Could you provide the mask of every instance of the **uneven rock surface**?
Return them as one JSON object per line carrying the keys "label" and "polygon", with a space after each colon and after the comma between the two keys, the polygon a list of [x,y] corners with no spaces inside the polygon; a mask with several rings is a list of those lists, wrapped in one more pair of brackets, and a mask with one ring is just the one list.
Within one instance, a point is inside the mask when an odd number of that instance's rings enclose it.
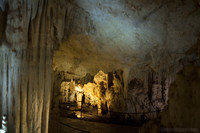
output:
{"label": "uneven rock surface", "polygon": [[83,77],[87,73],[96,74],[100,69],[107,73],[116,70],[130,68],[129,74],[135,77],[144,77],[144,71],[151,69],[157,72],[168,69],[176,64],[178,60],[185,57],[185,52],[198,41],[200,25],[199,1],[187,0],[182,1],[180,0],[176,1],[170,0],[165,1],[161,0],[150,1],[146,0],[137,0],[133,1],[127,0],[109,0],[105,1],[101,0],[96,1],[92,0],[77,0],[76,2],[69,4],[67,14],[65,15],[68,23],[59,25],[64,29],[68,29],[67,33],[68,37],[64,36],[61,45],[54,55],[54,63],[53,68],[54,70],[67,71],[73,73],[75,77]]}
{"label": "uneven rock surface", "polygon": [[173,125],[173,127],[196,127],[200,128],[200,108],[199,103],[200,89],[200,67],[198,66],[191,66],[191,65],[186,67],[181,71],[178,74],[175,81],[170,88],[169,93],[169,105],[167,111],[162,113],[162,117],[161,121],[164,126],[167,127],[171,125]]}
{"label": "uneven rock surface", "polygon": [[[68,38],[63,37],[63,41],[54,53],[53,68],[54,71],[64,71],[71,75],[72,79],[80,78],[84,77],[87,73],[94,75],[100,70],[107,73],[119,70],[123,70],[122,80],[124,89],[122,90],[123,96],[120,101],[126,101],[127,104],[125,108],[130,112],[149,112],[163,109],[167,105],[169,85],[175,80],[177,72],[181,70],[183,66],[189,62],[195,62],[199,57],[194,51],[198,52],[199,28],[200,17],[199,10],[199,1],[191,1],[187,0],[183,1],[160,1],[149,1],[145,0],[141,1],[118,0],[114,1],[108,1],[78,0],[71,4],[71,11],[67,12],[73,15],[68,15],[69,20],[71,20],[65,28],[69,29]],[[191,47],[197,47],[197,49],[189,52]],[[151,118],[152,114],[146,116]],[[139,81],[138,85],[135,81]]]}
{"label": "uneven rock surface", "polygon": [[[114,72],[110,72],[107,74],[100,70],[94,77],[93,81],[84,84],[80,84],[81,79],[77,81],[67,81],[63,81],[60,86],[59,97],[59,101],[60,105],[63,103],[77,103],[78,108],[81,108],[82,104],[81,103],[87,104],[89,106],[93,107],[97,107],[99,116],[104,115],[108,118],[114,117],[111,114],[115,113],[116,116],[124,117],[128,115],[127,119],[134,121],[140,121],[140,115],[144,113],[147,119],[155,119],[156,117],[157,111],[162,111],[167,104],[168,94],[168,89],[169,91],[168,85],[172,83],[166,84],[168,83],[162,84],[158,82],[166,82],[170,79],[165,79],[164,81],[160,81],[153,78],[151,82],[155,82],[150,89],[144,87],[144,82],[133,80],[129,86],[128,96],[126,100],[124,97],[124,92],[125,94],[124,88],[123,71],[118,70]],[[82,100],[84,95],[84,101]]]}
{"label": "uneven rock surface", "polygon": [[[87,74],[94,75],[101,70],[106,73],[122,70],[123,72],[120,82],[123,82],[123,95],[121,98],[129,100],[131,108],[134,101],[142,101],[137,103],[145,104],[150,102],[154,106],[160,104],[165,105],[167,98],[167,94],[166,90],[175,78],[176,73],[188,62],[196,64],[199,58],[200,12],[200,1],[198,0],[130,0],[0,0],[0,100],[0,116],[8,115],[8,132],[15,133],[21,132],[26,133],[32,132],[41,133],[39,132],[47,133],[49,129],[49,111],[54,121],[53,115],[58,114],[54,110],[57,106],[59,89],[62,81],[64,78],[62,72],[67,73],[67,79],[79,79],[85,77]],[[129,110],[140,110],[147,107],[139,105]],[[138,84],[133,82],[134,86],[130,87],[131,80],[142,82]],[[132,90],[132,88],[139,88],[143,90]],[[134,97],[131,95],[138,95],[138,97]],[[52,106],[50,111],[50,101]],[[50,123],[51,127],[55,124]],[[2,117],[0,117],[0,126]],[[108,85],[112,82],[108,81]],[[51,96],[55,98],[51,100]]]}
{"label": "uneven rock surface", "polygon": [[32,133],[30,132],[41,133],[39,132],[48,133],[49,118],[50,100],[51,90],[51,81],[53,46],[55,43],[53,32],[54,29],[53,22],[50,20],[53,19],[52,11],[50,9],[53,4],[53,1],[33,1],[29,0],[25,1],[17,0],[0,0],[0,17],[1,21],[0,36],[0,83],[0,106],[0,116],[7,115],[8,119],[7,128],[9,133],[17,133],[21,132],[26,133]]}
{"label": "uneven rock surface", "polygon": [[141,133],[152,132],[152,133],[159,132],[165,129],[166,128],[171,129],[171,132],[199,132],[200,124],[200,113],[199,115],[200,110],[199,101],[200,91],[199,86],[200,88],[199,82],[200,84],[200,67],[198,66],[194,66],[191,65],[184,67],[184,69],[178,73],[175,81],[171,86],[169,90],[169,97],[168,106],[166,106],[165,111],[164,111],[160,114],[160,118],[159,118],[144,125],[142,129],[140,131]]}

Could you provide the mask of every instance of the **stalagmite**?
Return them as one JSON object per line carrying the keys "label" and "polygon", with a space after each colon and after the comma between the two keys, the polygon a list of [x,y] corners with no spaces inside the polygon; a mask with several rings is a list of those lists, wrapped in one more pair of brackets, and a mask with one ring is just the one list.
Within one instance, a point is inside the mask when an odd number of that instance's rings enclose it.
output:
{"label": "stalagmite", "polygon": [[[99,117],[105,117],[120,121],[124,120],[138,122],[141,120],[140,115],[135,115],[146,113],[144,116],[148,119],[155,119],[159,111],[162,112],[165,108],[169,107],[170,111],[166,113],[165,119],[170,118],[171,126],[176,126],[179,120],[188,121],[188,125],[191,123],[189,117],[183,116],[180,109],[185,109],[180,100],[184,100],[185,97],[179,97],[179,93],[187,97],[186,101],[188,108],[193,104],[190,104],[192,97],[198,98],[198,82],[187,82],[187,89],[183,86],[171,86],[175,82],[180,85],[179,82],[186,82],[185,78],[197,81],[191,77],[199,78],[199,76],[194,74],[190,76],[180,74],[176,77],[177,72],[191,71],[199,73],[199,68],[181,70],[189,64],[193,66],[200,66],[200,15],[199,11],[200,4],[199,0],[155,0],[151,1],[145,0],[0,0],[0,127],[1,129],[6,127],[8,133],[57,133],[60,125],[60,117],[64,114],[60,108],[69,109],[79,111],[79,113],[71,113],[72,117],[76,114],[80,117],[80,111],[85,107],[86,111],[94,113]],[[6,118],[6,126],[2,127],[2,118],[5,114]],[[179,111],[181,115],[173,114],[175,110]],[[195,90],[188,89],[190,83]],[[190,113],[198,115],[195,109]],[[194,118],[194,122],[196,126],[198,121]],[[178,106],[175,101],[181,102]],[[175,105],[169,105],[169,101]],[[189,93],[182,93],[187,90]],[[194,105],[199,105],[196,101]]]}

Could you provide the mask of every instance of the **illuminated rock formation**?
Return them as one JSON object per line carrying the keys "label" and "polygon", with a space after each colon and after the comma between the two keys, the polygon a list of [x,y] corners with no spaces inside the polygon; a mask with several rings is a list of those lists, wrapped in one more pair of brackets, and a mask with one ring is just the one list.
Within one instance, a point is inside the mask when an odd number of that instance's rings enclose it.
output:
{"label": "illuminated rock formation", "polygon": [[[128,97],[124,98],[124,93],[128,93],[124,89],[124,76],[123,71],[118,71],[114,72],[110,72],[109,74],[105,74],[103,71],[99,71],[94,77],[93,82],[89,82],[85,84],[81,85],[77,82],[76,84],[74,80],[69,82],[65,81],[61,83],[60,94],[60,103],[72,103],[76,102],[78,109],[81,109],[83,102],[94,107],[97,106],[98,111],[98,115],[107,114],[111,112],[116,112],[123,113],[119,115],[130,114],[128,113],[135,114],[139,114],[151,112],[145,116],[152,119],[156,117],[156,111],[162,111],[167,104],[168,90],[167,86],[162,86],[161,83],[153,84],[151,89],[152,93],[150,97],[148,88],[144,88],[144,82],[138,83],[142,85],[137,88],[136,83],[129,85]],[[168,82],[166,80],[161,82]],[[136,88],[131,88],[135,86]],[[84,102],[83,100],[84,95]]]}
{"label": "illuminated rock formation", "polygon": [[[58,122],[59,102],[59,92],[61,87],[61,83],[67,79],[82,80],[91,80],[90,75],[98,74],[94,78],[94,83],[86,83],[81,87],[85,92],[86,97],[85,101],[98,106],[100,109],[99,114],[103,114],[103,108],[110,110],[108,111],[144,112],[158,109],[162,109],[166,106],[168,99],[168,89],[172,82],[175,81],[176,73],[182,69],[185,65],[190,64],[199,65],[199,45],[200,25],[199,0],[106,0],[1,0],[0,3],[0,108],[0,117],[5,114],[8,118],[8,132],[15,133],[30,133],[34,132],[39,133],[56,132],[56,129],[49,130],[49,127],[57,127]],[[72,93],[66,101],[81,101],[82,93],[75,98],[75,93]],[[68,93],[76,91],[76,88],[68,87]],[[171,123],[176,125],[176,121]],[[154,115],[148,115],[149,118]]]}

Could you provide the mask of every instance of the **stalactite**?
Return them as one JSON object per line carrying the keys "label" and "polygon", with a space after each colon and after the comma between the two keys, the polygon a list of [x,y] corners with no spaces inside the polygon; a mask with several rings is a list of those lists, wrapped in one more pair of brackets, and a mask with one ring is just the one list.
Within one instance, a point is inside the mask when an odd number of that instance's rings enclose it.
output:
{"label": "stalactite", "polygon": [[129,79],[129,75],[130,69],[131,68],[128,67],[124,68],[123,73],[124,87],[124,97],[126,100],[127,96],[128,90]]}
{"label": "stalactite", "polygon": [[[187,5],[182,5],[179,10],[175,10],[172,3],[158,12],[157,11],[146,20],[144,26],[139,19],[149,10],[149,6],[153,7],[157,6],[153,4],[144,7],[141,13],[142,16],[131,13],[129,18],[123,15],[120,8],[125,9],[125,7],[114,5],[110,9],[109,4],[103,8],[100,6],[106,2],[100,1],[97,7],[93,7],[96,2],[89,3],[78,0],[75,4],[73,0],[4,0],[0,2],[0,97],[0,116],[4,114],[8,116],[8,129],[10,133],[18,132],[27,133],[32,132],[41,133],[39,132],[48,133],[48,128],[50,104],[51,99],[56,107],[58,102],[52,100],[51,96],[57,97],[58,92],[54,90],[55,94],[51,95],[52,90],[51,85],[52,58],[53,49],[58,49],[59,45],[63,43],[63,41],[70,40],[68,37],[72,36],[72,43],[67,43],[66,57],[70,59],[69,64],[73,62],[77,68],[82,62],[85,70],[93,73],[97,67],[110,70],[125,68],[125,64],[144,64],[155,70],[146,71],[146,75],[144,83],[144,88],[141,92],[148,93],[150,97],[144,97],[151,101],[156,100],[152,98],[153,93],[159,91],[161,86],[162,96],[166,104],[169,86],[175,79],[176,73],[181,69],[179,65],[172,66],[172,70],[167,71],[168,74],[155,71],[162,67],[164,68],[172,64],[176,64],[177,60],[183,55],[172,55],[174,51],[184,51],[197,40],[196,34],[199,28],[199,14],[194,12],[193,16],[187,18],[186,23],[181,23],[183,16],[190,11],[186,9],[192,9],[192,4]],[[128,67],[123,70],[123,79],[124,87],[121,83],[121,76],[119,83],[121,89],[116,90],[125,95],[117,99],[121,101],[128,98],[127,94],[130,75],[130,68]],[[135,108],[132,110],[139,111],[141,106],[146,109],[152,109],[152,106],[145,108],[143,100],[134,99]],[[53,82],[54,89],[58,89],[60,80],[56,72]],[[65,77],[72,79],[77,73],[73,70]],[[147,61],[139,58],[148,55],[148,51],[151,53]],[[168,26],[165,30],[171,34],[163,34],[163,24]],[[108,88],[116,84],[109,80]],[[140,69],[136,67],[135,70],[140,74],[142,73]],[[165,18],[161,17],[158,22],[157,18],[157,16],[168,16]],[[110,21],[104,21],[108,14]],[[77,44],[74,44],[73,40],[79,40]],[[187,38],[187,36],[195,34],[195,36]],[[81,52],[74,53],[78,48]],[[119,78],[112,76],[107,79]],[[162,38],[166,39],[163,45]],[[182,16],[175,20],[178,15]],[[179,27],[186,27],[183,30]],[[119,8],[115,10],[115,6]],[[192,27],[190,31],[188,27]],[[153,42],[151,38],[155,38]],[[0,117],[0,125],[2,118]],[[88,4],[88,7],[83,6]],[[178,3],[176,3],[178,9]],[[164,57],[169,55],[170,57]],[[103,42],[97,43],[99,41]]]}
{"label": "stalactite", "polygon": [[151,72],[149,72],[148,77],[148,96],[151,103],[152,97],[152,89],[153,85],[152,87],[153,81],[153,73]]}

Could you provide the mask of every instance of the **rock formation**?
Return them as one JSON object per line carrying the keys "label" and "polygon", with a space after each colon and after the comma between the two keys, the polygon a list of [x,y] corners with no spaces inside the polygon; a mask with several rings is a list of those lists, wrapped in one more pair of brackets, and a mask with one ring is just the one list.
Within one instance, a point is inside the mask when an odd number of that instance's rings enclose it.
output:
{"label": "rock formation", "polygon": [[[100,70],[94,77],[93,82],[88,82],[84,84],[80,83],[81,79],[76,81],[67,81],[67,79],[61,83],[60,87],[59,98],[59,103],[77,103],[78,108],[81,109],[82,97],[85,99],[84,103],[98,108],[98,113],[99,115],[111,113],[118,113],[118,115],[123,117],[125,114],[129,115],[132,120],[136,121],[136,120],[140,121],[140,115],[145,113],[146,118],[151,119],[155,119],[156,117],[157,111],[162,111],[167,104],[168,100],[168,94],[169,86],[172,81],[170,81],[169,77],[162,81],[163,79],[163,75],[154,75],[158,79],[151,79],[153,83],[150,88],[145,88],[144,83],[145,82],[134,80],[128,85],[128,94],[125,98],[124,93],[127,93],[124,89],[124,75],[122,69],[114,72],[110,72],[107,74]],[[166,84],[162,84],[163,81]],[[151,95],[149,91],[149,90],[151,90]],[[108,116],[111,117],[113,116]]]}
{"label": "rock formation", "polygon": [[200,124],[199,126],[200,121],[200,117],[199,112],[200,112],[199,101],[199,95],[200,91],[199,89],[200,77],[199,79],[200,74],[200,70],[199,66],[187,65],[189,66],[184,67],[184,69],[179,72],[174,83],[171,86],[169,90],[169,100],[168,102],[169,104],[165,109],[160,115],[160,117],[153,121],[149,122],[142,127],[140,131],[142,133],[146,133],[147,131],[151,133],[163,131],[178,132],[199,132]]}
{"label": "rock formation", "polygon": [[[52,125],[56,126],[59,101],[59,90],[63,81],[73,79],[75,80],[90,81],[94,78],[88,75],[96,75],[101,69],[106,79],[97,80],[94,76],[95,87],[99,90],[106,87],[105,97],[103,92],[97,91],[96,94],[102,97],[99,107],[104,105],[106,100],[108,108],[115,108],[117,105],[113,107],[110,100],[119,100],[112,103],[120,103],[126,111],[131,112],[147,111],[158,108],[162,109],[166,106],[168,99],[168,91],[172,82],[176,80],[176,75],[186,64],[192,64],[199,65],[199,56],[200,12],[200,0],[133,0],[45,0],[1,0],[0,3],[0,107],[0,126],[2,117],[5,114],[8,118],[8,132],[15,133],[21,132],[26,133],[37,132],[47,133]],[[89,88],[94,88],[94,83],[84,83],[84,87]],[[112,93],[116,93],[116,98],[110,97]],[[178,117],[175,121],[181,120]],[[171,124],[176,124],[176,122],[171,122]],[[117,72],[115,76],[113,72]]]}

